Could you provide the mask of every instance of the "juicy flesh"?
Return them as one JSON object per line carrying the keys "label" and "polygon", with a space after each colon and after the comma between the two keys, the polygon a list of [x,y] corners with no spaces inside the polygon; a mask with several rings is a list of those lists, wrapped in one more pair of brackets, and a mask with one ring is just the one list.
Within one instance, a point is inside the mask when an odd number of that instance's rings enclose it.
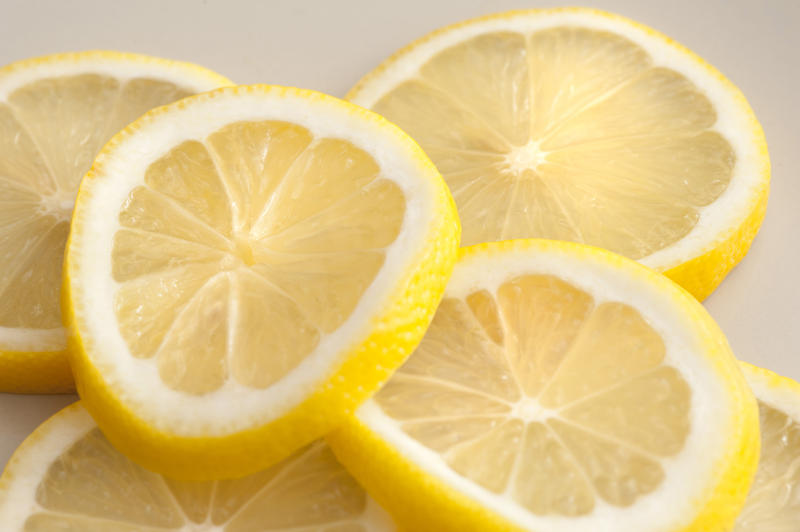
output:
{"label": "juicy flesh", "polygon": [[759,467],[744,509],[737,522],[733,532],[796,532],[800,521],[800,422],[789,417],[783,412],[764,403],[760,403],[760,415],[762,446]]}
{"label": "juicy flesh", "polygon": [[386,93],[372,108],[410,133],[428,153],[446,180],[457,203],[463,229],[463,245],[517,238],[538,237],[581,242],[603,247],[635,259],[643,258],[685,237],[698,222],[700,209],[719,197],[731,179],[736,157],[727,139],[711,129],[717,118],[710,101],[687,79],[675,71],[655,65],[649,55],[633,42],[612,33],[576,27],[558,27],[529,34],[498,32],[473,37],[438,53],[420,67],[416,75]]}
{"label": "juicy flesh", "polygon": [[149,166],[143,184],[132,191],[118,216],[122,227],[116,234],[113,249],[113,277],[119,284],[114,303],[120,329],[134,357],[154,360],[163,381],[171,388],[193,394],[211,393],[230,381],[253,388],[267,388],[295,368],[330,334],[347,320],[384,263],[385,249],[397,238],[405,216],[405,198],[399,186],[381,176],[378,165],[369,154],[345,140],[313,137],[305,128],[282,121],[234,122],[200,141],[186,141]]}
{"label": "juicy flesh", "polygon": [[530,274],[504,282],[495,293],[480,289],[463,299],[445,297],[420,347],[375,398],[381,407],[410,436],[441,455],[451,469],[488,490],[510,498],[536,515],[580,516],[591,513],[599,501],[618,507],[628,506],[659,487],[665,477],[661,461],[680,452],[689,431],[690,389],[678,370],[664,363],[666,350],[662,338],[632,306],[616,302],[596,303],[589,294],[554,276]]}
{"label": "juicy flesh", "polygon": [[139,467],[114,449],[98,429],[93,429],[64,453],[51,465],[36,491],[37,510],[27,520],[23,528],[24,532],[42,532],[56,530],[90,532],[155,532],[167,530],[185,532],[254,532],[258,531],[325,532],[370,532],[361,521],[367,504],[367,495],[337,462],[329,448],[320,441],[281,463],[266,470],[240,479],[208,482],[181,482],[168,479]]}
{"label": "juicy flesh", "polygon": [[61,266],[74,200],[80,180],[104,144],[119,130],[148,110],[187,96],[189,92],[167,81],[139,78],[122,81],[104,75],[85,74],[35,81],[16,90],[0,105],[0,327],[44,329],[60,327],[59,293],[61,281]]}

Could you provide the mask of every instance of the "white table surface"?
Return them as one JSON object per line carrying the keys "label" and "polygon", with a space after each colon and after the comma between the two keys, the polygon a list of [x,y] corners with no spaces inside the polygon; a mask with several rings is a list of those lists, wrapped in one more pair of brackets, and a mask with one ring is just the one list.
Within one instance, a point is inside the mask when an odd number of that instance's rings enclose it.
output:
{"label": "white table surface", "polygon": [[[190,61],[209,67],[242,84],[262,82],[311,88],[339,96],[393,51],[437,27],[475,16],[509,9],[578,3],[557,1],[421,0],[330,0],[285,2],[217,0],[140,0],[135,2],[0,0],[0,65],[23,58],[55,52],[94,49],[117,49]],[[694,50],[728,76],[746,95],[764,127],[771,152],[773,176],[770,200],[765,222],[747,257],[706,302],[706,307],[726,333],[735,353],[743,359],[800,380],[800,125],[800,1],[673,0],[665,1],[613,0],[600,1],[582,0],[582,4],[617,12],[654,27]],[[76,398],[72,396],[20,396],[0,394],[0,465],[4,465],[16,446],[43,420]]]}

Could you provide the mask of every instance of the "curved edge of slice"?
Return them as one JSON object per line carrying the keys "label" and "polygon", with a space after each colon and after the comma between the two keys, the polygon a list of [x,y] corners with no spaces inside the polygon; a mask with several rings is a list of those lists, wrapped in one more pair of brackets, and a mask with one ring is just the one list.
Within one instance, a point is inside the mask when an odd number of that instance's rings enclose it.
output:
{"label": "curved edge of slice", "polygon": [[[767,164],[763,180],[744,220],[734,229],[721,239],[719,243],[701,255],[661,272],[681,286],[702,302],[714,291],[733,268],[745,257],[762,224],[768,204],[770,171]],[[766,154],[766,143],[763,148]]]}
{"label": "curved edge of slice", "polygon": [[742,361],[738,361],[748,383],[752,389],[757,399],[776,406],[787,407],[789,415],[800,422],[800,383],[788,377],[782,376],[770,370]]}
{"label": "curved edge of slice", "polygon": [[[413,41],[392,54],[359,80],[345,95],[345,99],[361,104],[361,98],[367,87],[400,61],[424,45],[443,37],[455,30],[478,24],[512,18],[519,16],[580,15],[594,16],[621,23],[664,43],[679,53],[689,57],[710,77],[722,85],[731,95],[735,105],[749,128],[749,133],[760,157],[757,182],[751,197],[739,220],[709,242],[697,254],[668,262],[647,264],[661,272],[687,290],[701,302],[708,297],[729,273],[746,255],[763,221],[768,201],[771,175],[771,166],[766,139],[763,129],[747,99],[738,87],[714,66],[688,48],[662,33],[627,17],[595,8],[577,7],[519,9],[477,17],[443,27]],[[371,101],[377,100],[376,96],[370,96]]]}
{"label": "curved edge of slice", "polygon": [[[71,252],[79,218],[73,217],[65,259],[61,298],[63,319],[67,328],[70,360],[80,397],[109,440],[126,455],[147,468],[178,479],[195,480],[239,477],[269,466],[288,456],[300,446],[321,437],[338,425],[381,387],[395,369],[403,363],[422,338],[441,298],[457,258],[461,227],[454,202],[443,180],[431,180],[436,223],[429,224],[424,245],[408,264],[416,264],[394,286],[386,301],[392,302],[370,319],[366,332],[342,357],[343,362],[331,370],[311,395],[279,417],[259,426],[224,436],[208,437],[189,437],[172,434],[149,425],[115,392],[89,357],[76,310],[72,302],[70,279],[76,268]],[[252,85],[219,89],[152,110],[116,135],[105,147],[84,179],[78,194],[77,206],[90,193],[84,185],[102,175],[104,158],[143,124],[167,112],[174,106],[185,107],[191,100],[212,98],[225,92],[273,91],[300,96],[335,106],[387,130],[403,143],[425,176],[439,176],[438,171],[416,142],[396,126],[379,115],[350,103],[315,91],[267,85]],[[209,454],[214,454],[214,462],[208,462]],[[353,382],[370,383],[353,387]]]}
{"label": "curved edge of slice", "polygon": [[17,507],[9,508],[7,501],[17,492],[28,491],[29,486],[15,484],[19,477],[33,472],[43,474],[49,464],[38,462],[33,458],[38,452],[43,452],[36,448],[43,444],[47,447],[43,454],[56,456],[60,442],[56,441],[47,446],[53,434],[62,426],[69,427],[68,431],[65,435],[65,439],[73,439],[79,437],[90,429],[93,423],[90,417],[80,405],[80,402],[76,402],[55,413],[42,423],[29,435],[25,439],[13,453],[0,476],[0,522],[5,527],[12,523],[19,525],[21,508]]}
{"label": "curved edge of slice", "polygon": [[[85,66],[86,71],[94,71],[99,66],[108,65],[109,73],[114,74],[113,69],[126,64],[146,65],[156,70],[171,71],[180,70],[185,74],[187,83],[199,92],[222,86],[234,85],[231,80],[209,69],[192,63],[133,53],[104,50],[90,50],[86,51],[58,53],[19,60],[0,67],[0,98],[27,82],[35,80],[38,76],[60,74],[68,75],[81,72]],[[67,358],[67,346],[61,330],[29,330],[25,341],[3,346],[0,342],[0,391],[11,393],[56,394],[75,392],[75,386]],[[41,349],[29,346],[36,336],[43,336]]]}
{"label": "curved edge of slice", "polygon": [[0,351],[0,390],[5,393],[38,394],[56,394],[71,393],[75,391],[75,386],[66,350],[42,351],[7,351]]}
{"label": "curved edge of slice", "polygon": [[[95,479],[99,484],[69,482],[69,475],[85,473],[80,467],[68,468],[60,479],[68,484],[66,491],[51,486],[50,492],[69,496],[71,487],[90,491],[107,488],[119,488],[118,493],[132,493],[149,497],[156,503],[159,495],[169,497],[162,502],[174,513],[197,522],[205,505],[206,524],[212,528],[211,518],[239,519],[237,531],[255,519],[262,519],[258,512],[266,510],[270,517],[275,518],[273,509],[262,504],[273,498],[282,502],[297,502],[290,499],[282,500],[280,491],[265,495],[263,489],[287,470],[263,471],[242,480],[238,487],[246,496],[236,496],[237,481],[224,481],[226,498],[221,505],[213,500],[213,492],[219,493],[219,483],[211,488],[169,480],[163,483],[152,473],[136,470],[128,463],[128,470],[118,472],[103,484],[103,479]],[[26,521],[34,512],[49,511],[40,504],[41,481],[58,459],[98,427],[79,400],[59,411],[36,428],[16,450],[0,476],[0,527],[7,532],[27,531]],[[294,457],[312,456],[312,466],[300,473],[301,478],[311,476],[310,489],[326,498],[319,501],[311,500],[300,501],[293,510],[302,510],[319,503],[325,511],[344,516],[356,516],[360,530],[389,532],[397,528],[386,513],[369,495],[363,501],[363,491],[340,469],[331,470],[332,459],[321,440]],[[362,498],[360,514],[353,513],[359,508],[337,506],[344,498]],[[156,480],[158,490],[150,492],[135,484],[142,480],[149,482]],[[173,523],[164,528],[144,526],[147,530],[184,530],[184,524]],[[113,458],[118,452],[107,446],[101,452],[100,460]],[[81,460],[97,460],[89,446],[79,455]],[[56,515],[60,511],[80,519],[81,512],[70,512],[68,508],[58,508]],[[120,523],[120,529],[129,530],[135,523]],[[112,527],[115,522],[100,519],[99,524]],[[112,512],[119,512],[122,508],[112,503],[109,507]],[[201,504],[196,506],[194,496],[200,496]],[[262,505],[251,504],[260,496]],[[290,518],[304,517],[296,512]],[[90,502],[84,510],[93,510]],[[134,485],[121,485],[114,482],[129,483]],[[90,522],[99,523],[87,515]],[[158,513],[164,518],[162,507]],[[336,522],[328,525],[336,529]],[[287,467],[296,467],[296,461]],[[98,501],[99,506],[108,501]],[[119,457],[120,463],[127,461]],[[284,529],[279,522],[277,528]]]}
{"label": "curved edge of slice", "polygon": [[[683,532],[729,531],[744,504],[757,466],[760,448],[757,404],[734,360],[729,346],[718,326],[700,303],[686,291],[662,275],[631,260],[602,249],[575,243],[530,239],[482,244],[463,248],[459,257],[460,261],[481,255],[523,250],[558,251],[575,257],[579,260],[589,260],[624,269],[634,277],[645,279],[664,292],[685,311],[685,320],[696,324],[709,363],[729,384],[726,389],[731,405],[731,421],[740,427],[724,453],[716,462],[718,475],[702,499],[691,502],[697,511],[691,523],[677,529]],[[368,421],[374,412],[382,416],[379,405],[370,400],[341,427],[325,437],[338,459],[381,505],[389,511],[403,528],[410,530],[445,532],[479,531],[528,532],[532,531],[486,507],[465,493],[454,488],[446,481],[427,472],[405,452],[392,445],[381,433],[380,429],[370,426]],[[741,417],[738,422],[733,420],[734,415]]]}
{"label": "curved edge of slice", "polygon": [[751,494],[733,532],[748,532],[766,530],[794,530],[800,518],[800,382],[754,365],[740,361],[740,366],[759,404],[762,426],[762,457]]}
{"label": "curved edge of slice", "polygon": [[[108,74],[119,74],[120,62],[135,65],[146,65],[165,72],[180,70],[187,76],[186,83],[196,83],[192,88],[202,91],[222,86],[229,86],[234,84],[230,79],[207,68],[190,62],[163,58],[144,54],[98,49],[92,50],[57,53],[17,60],[0,68],[0,77],[11,79],[16,78],[11,89],[34,79],[44,73],[51,75],[81,73],[80,67],[85,64],[87,71],[94,71],[105,64],[109,66]],[[0,96],[9,89],[2,84],[0,88]],[[69,65],[70,68],[59,71],[61,65]],[[111,68],[116,67],[116,71]]]}

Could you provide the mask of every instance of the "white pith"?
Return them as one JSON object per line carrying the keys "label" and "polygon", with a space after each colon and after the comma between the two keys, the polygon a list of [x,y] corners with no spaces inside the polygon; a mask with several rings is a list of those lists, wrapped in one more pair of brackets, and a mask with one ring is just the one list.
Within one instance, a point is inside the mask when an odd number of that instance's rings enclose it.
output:
{"label": "white pith", "polygon": [[[12,458],[6,468],[3,479],[4,484],[0,483],[0,525],[5,532],[15,532],[22,531],[26,520],[31,514],[41,511],[46,511],[36,500],[36,490],[52,463],[56,460],[74,444],[97,426],[79,402],[64,409],[42,425],[20,449]],[[368,532],[390,532],[396,529],[388,515],[371,497],[367,496],[367,505],[363,513],[356,522],[363,525]],[[179,532],[200,532],[224,531],[224,526],[214,526],[210,523],[196,524],[187,519],[187,523],[180,529],[170,529]]]}
{"label": "white pith", "polygon": [[791,387],[784,383],[777,383],[766,374],[754,370],[750,367],[746,365],[741,365],[745,378],[759,402],[771,407],[774,409],[784,413],[796,422],[800,424],[800,387]]}
{"label": "white pith", "polygon": [[[168,81],[196,93],[205,92],[221,86],[223,78],[203,69],[177,62],[173,62],[140,56],[121,56],[125,59],[106,56],[101,52],[96,53],[91,52],[83,54],[65,54],[57,60],[48,58],[41,62],[21,62],[0,74],[0,103],[6,103],[9,96],[16,90],[30,83],[43,79],[90,74],[106,75],[122,82],[132,79],[144,77]],[[66,349],[66,336],[63,328],[44,329],[28,328],[0,327],[0,351],[48,352],[53,351],[62,351]],[[57,207],[63,211],[68,205],[59,199]],[[72,206],[71,202],[68,207],[71,212]]]}
{"label": "white pith", "polygon": [[741,93],[684,50],[662,36],[649,32],[621,17],[601,15],[591,10],[573,11],[544,10],[540,12],[519,12],[511,16],[479,20],[449,29],[405,50],[384,70],[376,75],[367,77],[350,96],[351,101],[369,109],[383,96],[403,81],[417,76],[421,67],[438,52],[475,36],[496,31],[511,31],[529,34],[536,31],[562,26],[576,26],[607,31],[624,36],[643,48],[653,59],[654,65],[670,68],[682,74],[699,88],[711,101],[717,113],[717,120],[711,131],[716,131],[729,141],[737,158],[730,183],[723,193],[708,206],[697,208],[699,219],[690,232],[680,240],[638,261],[660,271],[665,271],[684,263],[707,252],[726,239],[739,227],[751,210],[756,194],[768,172],[768,162],[759,151],[764,139],[759,136],[760,128]]}
{"label": "white pith", "polygon": [[[477,253],[464,258],[457,265],[444,297],[462,298],[476,290],[485,289],[492,293],[505,281],[522,274],[548,274],[556,276],[591,294],[597,305],[605,301],[623,302],[633,306],[662,337],[667,348],[664,363],[678,369],[692,391],[690,415],[691,430],[682,450],[674,457],[658,459],[666,475],[663,483],[653,492],[638,499],[630,508],[615,507],[597,498],[594,510],[583,517],[537,516],[515,502],[510,495],[494,493],[455,472],[440,455],[413,439],[371,399],[357,411],[358,419],[402,457],[454,490],[470,498],[525,530],[556,532],[639,532],[646,530],[654,532],[679,530],[690,524],[704,506],[707,496],[719,480],[719,464],[728,448],[726,436],[738,413],[731,407],[730,398],[708,355],[702,355],[704,330],[694,323],[675,300],[675,290],[668,281],[653,283],[651,275],[632,264],[618,264],[595,259],[584,253],[557,250],[545,242],[528,249],[511,251],[489,256]],[[534,412],[535,416],[551,416],[546,412]]]}
{"label": "white pith", "polygon": [[[83,190],[73,227],[80,225],[82,229],[73,233],[70,268],[71,285],[83,293],[76,301],[75,315],[82,339],[92,342],[86,347],[92,364],[103,369],[104,378],[125,405],[155,428],[183,436],[222,435],[270,422],[302,401],[343,362],[343,355],[367,338],[375,320],[424,246],[435,215],[436,171],[413,156],[414,145],[402,134],[377,118],[365,119],[363,113],[322,97],[303,96],[291,89],[244,89],[196,98],[191,104],[173,106],[169,113],[151,116],[139,122],[134,133],[118,138],[119,144],[110,152],[99,157],[95,166],[101,170]],[[134,359],[120,333],[113,313],[113,298],[118,286],[111,276],[111,250],[114,233],[119,229],[118,210],[132,189],[142,184],[147,166],[186,139],[201,139],[231,122],[279,119],[301,125],[317,136],[346,139],[372,155],[381,169],[381,176],[396,183],[406,196],[406,215],[398,238],[387,248],[384,265],[364,294],[352,314],[335,332],[323,337],[315,350],[290,373],[266,389],[247,388],[230,379],[219,390],[199,396],[178,392],[164,385],[153,360]]]}

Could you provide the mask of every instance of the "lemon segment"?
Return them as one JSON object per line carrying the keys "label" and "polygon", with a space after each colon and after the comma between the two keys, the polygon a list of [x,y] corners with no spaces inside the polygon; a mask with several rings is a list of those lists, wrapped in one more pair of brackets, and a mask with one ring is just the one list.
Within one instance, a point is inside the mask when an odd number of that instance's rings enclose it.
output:
{"label": "lemon segment", "polygon": [[0,523],[7,532],[40,532],[57,529],[91,532],[119,532],[192,531],[241,532],[252,530],[319,532],[392,532],[395,528],[390,518],[343,469],[324,442],[315,442],[273,467],[239,479],[207,482],[182,482],[166,478],[141,468],[116,450],[102,434],[79,402],[59,412],[34,432],[13,456],[0,480]]}
{"label": "lemon segment", "polygon": [[413,141],[379,116],[342,101],[313,92],[269,86],[254,86],[215,91],[151,112],[115,137],[100,155],[79,192],[65,267],[64,305],[74,347],[72,360],[81,397],[110,440],[127,455],[153,470],[178,478],[202,480],[240,476],[267,467],[324,434],[368,397],[406,357],[420,340],[444,289],[457,253],[459,226],[452,199],[435,167]]}
{"label": "lemon segment", "polygon": [[110,52],[85,52],[73,54],[60,54],[13,63],[0,70],[0,224],[0,316],[0,390],[18,392],[65,392],[74,388],[64,353],[66,343],[61,323],[59,300],[62,261],[75,195],[79,182],[106,141],[119,130],[150,109],[231,82],[217,74],[193,65],[136,55]]}
{"label": "lemon segment", "polygon": [[348,94],[348,99],[380,113],[404,128],[428,152],[448,183],[460,211],[464,245],[511,239],[537,237],[580,242],[609,249],[664,272],[703,300],[744,255],[762,220],[769,182],[769,162],[763,133],[741,92],[704,61],[657,32],[618,16],[586,8],[515,11],[479,18],[437,30],[402,49],[361,80]]}
{"label": "lemon segment", "polygon": [[742,362],[741,366],[747,380],[759,402],[761,433],[761,457],[758,470],[745,506],[734,527],[734,532],[789,532],[795,529],[800,521],[800,384],[788,378],[777,375],[770,371]]}
{"label": "lemon segment", "polygon": [[465,247],[427,334],[414,353],[373,399],[364,404],[353,419],[327,437],[338,457],[407,530],[701,531],[729,529],[742,506],[756,468],[759,444],[756,404],[720,331],[699,303],[669,280],[625,258],[596,248],[556,241],[524,240]]}

